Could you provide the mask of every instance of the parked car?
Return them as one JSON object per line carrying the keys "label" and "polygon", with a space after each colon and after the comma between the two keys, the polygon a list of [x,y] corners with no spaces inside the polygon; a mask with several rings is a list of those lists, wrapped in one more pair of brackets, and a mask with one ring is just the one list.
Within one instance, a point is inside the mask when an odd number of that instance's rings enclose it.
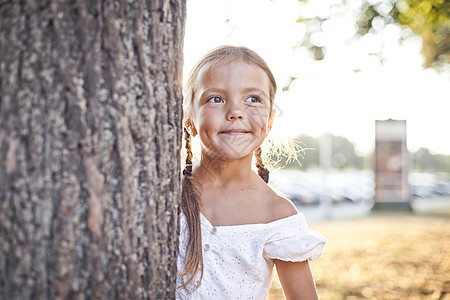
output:
{"label": "parked car", "polygon": [[283,182],[278,185],[280,191],[290,200],[297,204],[304,205],[311,205],[318,204],[320,200],[320,195],[308,186],[301,182]]}
{"label": "parked car", "polygon": [[323,199],[331,199],[332,203],[350,202],[355,204],[366,200],[373,199],[374,195],[374,185],[373,174],[370,172],[363,172],[359,171],[351,172],[341,172],[329,174],[325,178],[321,172],[304,172],[288,170],[275,172],[271,181],[286,197],[300,205],[309,205],[318,204]]}
{"label": "parked car", "polygon": [[416,197],[425,198],[429,198],[441,196],[446,196],[450,195],[450,181],[446,180],[445,177],[441,178],[438,174],[428,173],[421,173],[415,172],[410,174],[408,178],[408,182],[410,187],[412,196]]}

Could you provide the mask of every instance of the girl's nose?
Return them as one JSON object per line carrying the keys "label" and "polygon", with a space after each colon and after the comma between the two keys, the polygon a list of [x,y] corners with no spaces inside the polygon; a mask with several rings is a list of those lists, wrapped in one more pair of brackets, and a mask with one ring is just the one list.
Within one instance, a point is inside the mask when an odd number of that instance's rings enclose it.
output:
{"label": "girl's nose", "polygon": [[243,120],[244,118],[244,112],[242,107],[238,104],[230,104],[229,110],[228,111],[226,115],[226,119],[229,121],[238,120]]}

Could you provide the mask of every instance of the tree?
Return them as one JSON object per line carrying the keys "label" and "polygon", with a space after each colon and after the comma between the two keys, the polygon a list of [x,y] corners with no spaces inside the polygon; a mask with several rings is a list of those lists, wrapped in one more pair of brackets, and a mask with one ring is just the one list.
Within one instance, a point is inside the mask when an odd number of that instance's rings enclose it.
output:
{"label": "tree", "polygon": [[[282,169],[283,167],[295,169],[301,169],[306,170],[310,168],[315,168],[320,167],[319,157],[320,155],[320,143],[319,139],[305,134],[303,134],[295,138],[296,143],[300,145],[303,149],[299,154],[300,156],[296,160],[288,161],[284,156],[278,159],[272,158],[273,161],[279,161],[275,166]],[[353,168],[358,169],[362,169],[364,166],[364,158],[359,156],[356,152],[354,144],[344,137],[331,135],[331,162],[333,167],[337,169]]]}
{"label": "tree", "polygon": [[[408,28],[413,32],[422,38],[422,52],[425,58],[425,67],[433,67],[440,68],[450,63],[450,2],[443,0],[362,0],[362,5],[360,6],[358,16],[356,20],[357,30],[354,35],[356,39],[370,32],[378,30],[389,24],[396,24],[401,25],[403,29]],[[322,24],[327,20],[341,17],[343,11],[350,6],[347,0],[334,1],[330,6],[329,13],[316,16],[302,16],[297,20],[306,24],[308,29],[301,44],[313,53],[315,59],[320,60],[324,58],[326,45],[315,43],[313,37],[322,31]],[[314,1],[304,0],[298,0],[310,4]],[[406,30],[404,30],[404,36],[410,37]]]}
{"label": "tree", "polygon": [[357,23],[359,30],[359,34],[363,35],[367,33],[372,29],[374,22],[379,22],[386,24],[398,23],[411,29],[422,38],[422,52],[425,58],[425,67],[430,67],[434,65],[440,65],[444,63],[450,63],[450,2],[442,0],[430,0],[426,1],[418,0],[396,0],[370,1],[364,0],[361,10],[360,18]]}
{"label": "tree", "polygon": [[414,152],[413,155],[414,169],[419,171],[432,172],[450,172],[450,156],[442,154],[431,153],[429,149],[425,148],[421,148]]}
{"label": "tree", "polygon": [[0,6],[0,261],[0,299],[165,299],[174,297],[178,246],[178,204],[180,196],[181,99],[182,50],[185,19],[185,0],[157,1],[77,1],[1,1]]}

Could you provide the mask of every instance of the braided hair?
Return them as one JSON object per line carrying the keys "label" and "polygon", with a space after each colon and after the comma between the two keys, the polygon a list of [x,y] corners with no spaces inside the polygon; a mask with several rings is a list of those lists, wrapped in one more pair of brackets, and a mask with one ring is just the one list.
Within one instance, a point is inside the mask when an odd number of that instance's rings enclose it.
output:
{"label": "braided hair", "polygon": [[188,246],[185,266],[183,271],[178,275],[183,276],[191,273],[188,279],[180,288],[187,286],[193,280],[196,273],[200,270],[200,282],[203,275],[203,268],[202,247],[201,234],[195,234],[199,232],[201,233],[200,206],[199,204],[200,198],[198,191],[192,182],[192,160],[193,156],[191,144],[191,136],[185,127],[184,131],[186,154],[185,168],[183,169],[182,192],[182,196],[181,207],[186,218],[190,235]]}
{"label": "braided hair", "polygon": [[265,166],[262,159],[262,151],[261,147],[259,147],[255,150],[256,166],[258,170],[258,175],[267,183],[268,183],[269,177],[269,171]]}

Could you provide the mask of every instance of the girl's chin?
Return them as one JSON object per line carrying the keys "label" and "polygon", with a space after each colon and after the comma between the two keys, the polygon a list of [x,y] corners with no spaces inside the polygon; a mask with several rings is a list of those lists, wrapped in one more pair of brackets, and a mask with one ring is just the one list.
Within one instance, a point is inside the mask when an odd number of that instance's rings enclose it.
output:
{"label": "girl's chin", "polygon": [[203,152],[206,154],[212,159],[214,159],[224,161],[231,161],[241,159],[250,156],[252,156],[257,147],[256,148],[252,147],[222,147],[219,152],[214,149],[209,149]]}
{"label": "girl's chin", "polygon": [[253,153],[260,145],[264,139],[255,138],[255,136],[249,135],[226,136],[224,135],[214,139],[202,140],[202,152],[212,159],[225,160],[234,160],[243,158],[253,154]]}

